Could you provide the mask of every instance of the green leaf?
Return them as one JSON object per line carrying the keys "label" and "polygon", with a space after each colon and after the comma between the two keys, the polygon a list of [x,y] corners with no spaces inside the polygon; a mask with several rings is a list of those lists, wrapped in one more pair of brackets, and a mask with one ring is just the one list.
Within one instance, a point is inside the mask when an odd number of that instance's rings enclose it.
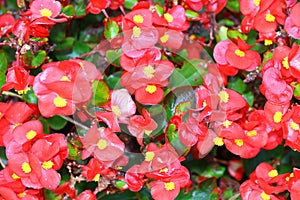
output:
{"label": "green leaf", "polygon": [[240,7],[239,0],[228,0],[226,7],[228,9],[233,12],[237,12],[236,13],[240,12]]}
{"label": "green leaf", "polygon": [[219,29],[219,31],[216,36],[217,42],[224,40],[228,40],[227,34],[228,28],[225,26],[221,26]]}
{"label": "green leaf", "polygon": [[119,71],[115,73],[110,75],[109,77],[104,76],[104,81],[107,83],[108,87],[112,90],[119,89],[123,88],[120,85],[120,78],[122,73],[123,72]]}
{"label": "green leaf", "polygon": [[[6,166],[7,164],[7,160],[8,160],[6,156],[6,152],[5,147],[0,147],[0,160],[2,164]],[[0,170],[2,168],[0,164]]]}
{"label": "green leaf", "polygon": [[61,117],[57,115],[56,116],[49,118],[48,119],[49,124],[51,128],[55,130],[59,130],[63,128],[64,128],[67,123],[67,121]]}
{"label": "green leaf", "polygon": [[223,25],[224,25],[228,27],[233,27],[234,26],[234,22],[232,20],[228,19],[222,19],[217,23]]}
{"label": "green leaf", "polygon": [[206,65],[205,61],[197,59],[192,59],[194,60],[189,60],[185,62],[181,69],[177,68],[174,70],[170,78],[169,82],[169,86],[170,88],[174,88],[182,86],[198,86],[202,84],[203,80],[203,76],[207,73],[204,67],[202,66]]}
{"label": "green leaf", "polygon": [[110,96],[109,91],[109,89],[107,85],[104,81],[100,81],[96,80],[98,81],[93,81],[92,86],[93,95],[92,102],[93,105],[97,105],[98,106],[106,104],[108,101]]}
{"label": "green leaf", "polygon": [[71,58],[75,58],[81,56],[81,55],[91,51],[92,49],[91,47],[86,44],[81,42],[76,41],[74,42],[73,51],[71,55],[70,54]]}
{"label": "green leaf", "polygon": [[128,185],[127,184],[126,182],[120,180],[116,180],[115,186],[119,189],[122,190],[124,186]]}
{"label": "green leaf", "polygon": [[125,8],[131,10],[133,6],[135,6],[136,5],[138,1],[136,0],[125,0],[124,5]]}
{"label": "green leaf", "polygon": [[69,154],[68,158],[72,160],[81,160],[81,156],[82,157],[80,149],[82,149],[82,143],[78,140],[75,138],[71,138],[71,140],[67,142],[67,145],[69,150]]}
{"label": "green leaf", "polygon": [[68,5],[62,9],[62,13],[63,13],[68,16],[74,16],[75,14],[75,9],[73,5]]}
{"label": "green leaf", "polygon": [[176,200],[183,200],[181,199],[188,200],[218,200],[219,198],[217,187],[216,179],[215,178],[211,178],[201,182],[197,188],[195,189],[190,190],[188,193],[184,193],[183,189],[176,198]]}
{"label": "green leaf", "polygon": [[117,49],[119,50],[107,50],[106,53],[106,57],[109,63],[110,63],[116,66],[120,66],[120,55],[122,51],[122,49]]}
{"label": "green leaf", "polygon": [[68,37],[66,38],[61,41],[56,43],[55,51],[59,51],[68,50],[72,49],[74,42],[75,41],[73,37]]}
{"label": "green leaf", "polygon": [[86,15],[86,5],[85,0],[76,0],[75,2],[74,0],[75,6],[76,16],[82,16]]}
{"label": "green leaf", "polygon": [[1,50],[0,53],[0,72],[5,73],[6,73],[7,69],[8,61],[5,53]]}
{"label": "green leaf", "polygon": [[109,20],[106,25],[105,27],[104,34],[105,38],[110,39],[114,38],[118,35],[119,31],[119,27],[117,23],[115,21],[111,20]]}
{"label": "green leaf", "polygon": [[45,59],[47,54],[45,50],[40,50],[38,51],[37,51],[33,57],[31,64],[31,66],[36,67],[37,67],[43,63]]}
{"label": "green leaf", "polygon": [[246,100],[250,107],[252,107],[254,102],[254,96],[252,92],[253,91],[249,91],[247,92],[242,94],[242,95]]}
{"label": "green leaf", "polygon": [[241,39],[246,41],[247,39],[247,35],[243,34],[237,30],[229,30],[227,33],[228,38],[238,39],[239,36]]}
{"label": "green leaf", "polygon": [[294,96],[296,97],[300,97],[300,83],[299,83],[295,86],[294,91]]}
{"label": "green leaf", "polygon": [[[184,49],[182,50],[175,55],[177,56],[171,57],[169,58],[176,63],[182,63],[187,60],[188,56],[188,53],[186,49]],[[166,58],[165,60],[167,60]],[[163,61],[163,58],[162,59]]]}
{"label": "green leaf", "polygon": [[169,142],[179,155],[184,155],[189,149],[190,148],[181,143],[180,139],[179,138],[178,131],[176,131],[176,126],[174,124],[170,124],[167,129],[167,134],[168,140]]}
{"label": "green leaf", "polygon": [[199,14],[197,12],[190,10],[186,10],[186,13],[185,14],[187,18],[195,18],[199,17]]}
{"label": "green leaf", "polygon": [[160,16],[162,16],[164,13],[164,9],[161,5],[157,4],[155,6],[157,14]]}
{"label": "green leaf", "polygon": [[243,94],[247,89],[247,84],[243,82],[243,80],[241,78],[237,77],[230,77],[229,81],[228,82],[228,88],[231,89],[232,89],[241,94]]}
{"label": "green leaf", "polygon": [[24,55],[24,63],[29,66],[31,66],[33,57],[33,55],[29,49]]}
{"label": "green leaf", "polygon": [[0,92],[2,87],[6,82],[6,78],[5,74],[0,71]]}
{"label": "green leaf", "polygon": [[62,198],[62,196],[56,196],[56,194],[51,190],[44,189],[45,199],[46,200],[61,200]]}
{"label": "green leaf", "polygon": [[209,178],[216,177],[217,179],[222,177],[223,176],[226,169],[224,166],[218,166],[217,168],[211,167],[213,166],[209,166],[199,175]]}
{"label": "green leaf", "polygon": [[29,88],[31,89],[27,91],[23,96],[23,97],[25,101],[31,104],[37,104],[38,102],[38,100],[32,88]]}
{"label": "green leaf", "polygon": [[43,133],[48,134],[50,133],[50,129],[48,121],[44,118],[42,117],[41,116],[38,120],[42,123],[43,127]]}

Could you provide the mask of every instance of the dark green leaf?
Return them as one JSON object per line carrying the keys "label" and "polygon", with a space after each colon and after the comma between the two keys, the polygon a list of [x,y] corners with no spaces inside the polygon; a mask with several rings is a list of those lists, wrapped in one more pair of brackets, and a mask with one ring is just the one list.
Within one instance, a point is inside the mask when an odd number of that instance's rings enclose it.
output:
{"label": "dark green leaf", "polygon": [[216,177],[217,179],[222,177],[223,176],[226,169],[224,166],[218,166],[217,168],[211,167],[213,166],[209,166],[199,175],[209,178]]}
{"label": "dark green leaf", "polygon": [[119,31],[119,27],[117,23],[115,21],[111,20],[109,20],[106,25],[105,27],[104,34],[105,38],[110,39],[114,38],[118,35]]}
{"label": "dark green leaf", "polygon": [[109,63],[114,64],[112,65],[120,66],[120,55],[122,51],[122,49],[117,49],[119,50],[107,50],[106,53],[106,57]]}
{"label": "dark green leaf", "polygon": [[230,77],[229,81],[228,82],[228,88],[231,89],[232,89],[241,94],[243,94],[247,89],[247,84],[243,82],[243,80],[241,78],[237,77]]}
{"label": "dark green leaf", "polygon": [[62,196],[56,196],[56,194],[51,190],[44,189],[45,199],[46,200],[61,200],[62,198]]}
{"label": "dark green leaf", "polygon": [[236,13],[240,12],[240,7],[239,0],[228,0],[226,7],[228,9],[233,12],[238,12]]}
{"label": "dark green leaf", "polygon": [[68,5],[62,9],[62,11],[65,15],[70,16],[74,16],[75,14],[75,9],[73,5]]}
{"label": "dark green leaf", "polygon": [[6,152],[5,147],[0,147],[0,163],[1,161],[0,170],[2,167],[2,165],[6,166],[7,164],[7,160],[8,160],[6,156]]}
{"label": "dark green leaf", "polygon": [[32,88],[29,88],[31,89],[27,91],[23,96],[23,97],[25,101],[31,104],[37,104],[38,102],[38,100]]}
{"label": "dark green leaf", "polygon": [[55,130],[59,130],[63,128],[64,128],[67,123],[67,121],[61,117],[57,115],[56,116],[49,118],[48,119],[49,124],[51,128]]}
{"label": "dark green leaf", "polygon": [[5,73],[6,73],[7,69],[8,61],[6,57],[6,55],[1,49],[0,54],[0,72]]}
{"label": "dark green leaf", "polygon": [[45,50],[41,50],[37,51],[33,57],[31,64],[31,66],[36,67],[37,67],[43,63],[46,57],[46,55],[47,55]]}
{"label": "dark green leaf", "polygon": [[72,49],[74,42],[74,38],[70,37],[69,37],[65,38],[65,39],[61,41],[56,43],[56,46],[55,51],[59,51],[68,50]]}
{"label": "dark green leaf", "polygon": [[92,84],[92,89],[93,93],[92,104],[95,105],[102,105],[108,102],[109,98],[109,89],[107,85],[104,81],[94,81]]}
{"label": "dark green leaf", "polygon": [[137,0],[125,0],[124,5],[125,8],[128,9],[133,9],[131,8],[137,4]]}
{"label": "dark green leaf", "polygon": [[170,88],[175,88],[181,86],[197,86],[201,85],[203,80],[203,76],[207,73],[204,67],[206,65],[205,61],[196,59],[186,61],[185,62],[181,69],[176,68],[173,72],[170,78],[169,85]]}
{"label": "dark green leaf", "polygon": [[70,54],[71,58],[75,58],[81,56],[81,55],[91,51],[92,49],[91,47],[86,44],[81,42],[76,41],[74,42],[73,51],[71,55]]}
{"label": "dark green leaf", "polygon": [[120,83],[120,79],[122,72],[120,71],[118,72],[117,72],[113,74],[112,74],[108,77],[105,76],[104,79],[108,86],[111,90],[120,89],[121,89]]}
{"label": "dark green leaf", "polygon": [[254,96],[252,92],[253,91],[249,91],[241,95],[246,99],[246,100],[250,107],[252,107],[254,102]]}
{"label": "dark green leaf", "polygon": [[50,133],[50,127],[48,122],[45,118],[41,117],[38,119],[43,125],[43,133],[48,134]]}
{"label": "dark green leaf", "polygon": [[6,82],[6,77],[4,73],[0,72],[0,92],[2,87]]}

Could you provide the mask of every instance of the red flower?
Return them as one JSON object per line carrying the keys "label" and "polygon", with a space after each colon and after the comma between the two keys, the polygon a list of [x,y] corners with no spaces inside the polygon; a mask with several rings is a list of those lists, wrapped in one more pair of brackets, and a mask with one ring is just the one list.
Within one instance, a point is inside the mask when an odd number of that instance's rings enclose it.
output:
{"label": "red flower", "polygon": [[52,19],[59,15],[60,12],[62,7],[59,1],[51,0],[47,1],[43,0],[34,0],[30,5],[30,10],[32,13],[31,18],[32,16],[32,20],[33,20],[44,17]]}
{"label": "red flower", "polygon": [[87,6],[87,12],[89,12],[93,14],[99,14],[103,9],[107,8],[110,4],[110,0],[103,0],[99,1],[97,0],[89,0],[89,2]]}
{"label": "red flower", "polygon": [[72,198],[75,198],[76,194],[76,192],[75,188],[71,188],[70,183],[71,182],[66,182],[64,183],[54,190],[52,191],[57,195],[67,194],[70,198],[74,199]]}
{"label": "red flower", "polygon": [[0,15],[0,36],[4,36],[5,34],[10,33],[15,23],[15,21],[14,17],[10,14],[2,14],[4,15]]}
{"label": "red flower", "polygon": [[300,3],[297,3],[297,4],[293,6],[288,17],[287,18],[285,22],[285,29],[288,33],[291,36],[296,39],[300,39],[300,24],[298,19],[297,21],[298,14],[300,11]]}
{"label": "red flower", "polygon": [[203,5],[202,0],[184,0],[183,2],[186,4],[192,9],[199,12],[200,11],[202,10]]}
{"label": "red flower", "polygon": [[73,200],[84,200],[82,199],[87,200],[96,200],[96,197],[94,193],[90,190],[86,190],[84,191],[77,196],[78,197]]}
{"label": "red flower", "polygon": [[83,146],[84,146],[83,159],[85,159],[86,158],[92,154],[98,159],[101,161],[107,162],[111,162],[117,159],[121,156],[123,155],[125,144],[110,130],[102,127],[98,129],[96,125],[93,125],[89,130],[86,135],[82,140]]}
{"label": "red flower", "polygon": [[98,182],[101,176],[112,178],[114,178],[116,175],[116,170],[109,168],[103,163],[98,160],[99,159],[93,158],[89,161],[89,162],[87,166],[83,166],[82,171],[82,175],[87,178],[88,181],[94,181]]}
{"label": "red flower", "polygon": [[157,128],[157,123],[153,120],[148,112],[144,109],[142,111],[142,115],[135,115],[130,118],[128,125],[128,129],[131,134],[136,137],[139,144],[143,146],[143,142],[144,134],[149,135]]}
{"label": "red flower", "polygon": [[143,182],[144,175],[143,173],[139,173],[139,165],[134,165],[126,172],[125,177],[125,179],[129,189],[134,192],[137,192],[142,189],[142,188],[144,184],[144,180]]}

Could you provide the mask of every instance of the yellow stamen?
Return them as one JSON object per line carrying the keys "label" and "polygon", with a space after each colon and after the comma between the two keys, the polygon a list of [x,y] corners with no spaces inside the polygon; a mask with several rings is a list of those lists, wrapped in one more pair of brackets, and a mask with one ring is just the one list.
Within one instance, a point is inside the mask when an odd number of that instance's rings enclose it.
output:
{"label": "yellow stamen", "polygon": [[145,157],[145,161],[148,162],[152,161],[155,155],[155,153],[150,151],[148,152],[146,152]]}
{"label": "yellow stamen", "polygon": [[273,117],[273,121],[276,123],[280,123],[282,119],[282,112],[281,111],[277,111],[277,113],[276,111]]}
{"label": "yellow stamen", "polygon": [[139,27],[135,26],[133,28],[133,36],[136,38],[140,36],[141,34],[141,29]]}
{"label": "yellow stamen", "polygon": [[215,137],[213,140],[214,144],[218,146],[220,146],[224,145],[223,139],[219,137]]}
{"label": "yellow stamen", "polygon": [[93,181],[94,181],[98,182],[100,178],[100,174],[96,174],[94,178],[93,177]]}
{"label": "yellow stamen", "polygon": [[285,57],[282,62],[282,64],[285,69],[289,69],[290,65],[289,64],[288,57]]}
{"label": "yellow stamen", "polygon": [[296,131],[300,130],[299,129],[299,125],[296,123],[292,121],[292,122],[289,123],[290,128],[291,128]]}
{"label": "yellow stamen", "polygon": [[41,16],[46,17],[50,17],[52,15],[52,11],[46,8],[45,8],[41,10],[40,11]]}
{"label": "yellow stamen", "polygon": [[162,169],[158,172],[161,173],[167,173],[169,171],[167,167]]}
{"label": "yellow stamen", "polygon": [[33,139],[37,134],[37,132],[33,130],[31,130],[26,133],[26,138],[29,140]]}
{"label": "yellow stamen", "polygon": [[253,137],[257,135],[257,131],[255,130],[250,130],[252,131],[248,131],[247,134],[249,137]]}
{"label": "yellow stamen", "polygon": [[42,164],[42,168],[46,170],[51,169],[53,167],[54,163],[51,161],[44,161]]}
{"label": "yellow stamen", "polygon": [[152,94],[156,92],[157,88],[155,85],[148,85],[145,90],[147,92],[150,94]]}
{"label": "yellow stamen", "polygon": [[119,107],[120,106],[111,106],[112,110],[112,111],[115,115],[120,116],[121,115],[121,111]]}
{"label": "yellow stamen", "polygon": [[61,97],[59,96],[55,98],[54,98],[53,102],[56,107],[61,108],[66,107],[67,103],[67,101]]}
{"label": "yellow stamen", "polygon": [[174,190],[175,189],[175,185],[174,182],[169,182],[165,183],[164,187],[167,191]]}
{"label": "yellow stamen", "polygon": [[27,93],[30,89],[28,86],[26,89],[22,90],[16,90],[19,95],[26,94],[27,94]]}
{"label": "yellow stamen", "polygon": [[227,120],[223,122],[222,125],[227,128],[231,125],[232,125],[232,121]]}
{"label": "yellow stamen", "polygon": [[253,1],[255,5],[255,6],[259,6],[260,2],[260,0],[253,0]]}
{"label": "yellow stamen", "polygon": [[227,103],[229,100],[229,94],[224,90],[219,92],[220,102],[222,102]]}
{"label": "yellow stamen", "polygon": [[144,130],[144,132],[148,137],[152,132],[152,130]]}
{"label": "yellow stamen", "polygon": [[274,169],[275,170],[271,170],[268,174],[269,177],[273,178],[277,176],[278,176],[278,171]]}
{"label": "yellow stamen", "polygon": [[168,34],[164,34],[161,38],[160,36],[160,40],[162,43],[166,43],[169,39],[169,35]]}
{"label": "yellow stamen", "polygon": [[143,72],[146,77],[150,79],[154,77],[155,70],[153,66],[149,65],[145,67],[144,66]]}
{"label": "yellow stamen", "polygon": [[71,80],[66,76],[62,76],[60,80],[60,81],[71,82]]}
{"label": "yellow stamen", "polygon": [[265,47],[266,46],[274,44],[273,43],[273,41],[271,40],[265,39],[264,42]]}
{"label": "yellow stamen", "polygon": [[134,22],[139,24],[143,23],[144,19],[142,15],[134,15],[133,20]]}
{"label": "yellow stamen", "polygon": [[12,178],[16,180],[19,179],[20,179],[20,177],[14,173],[11,175]]}
{"label": "yellow stamen", "polygon": [[31,168],[28,162],[24,162],[21,167],[23,172],[27,174],[31,172]]}
{"label": "yellow stamen", "polygon": [[102,139],[100,139],[97,144],[97,147],[101,150],[105,149],[107,147],[107,143],[106,140]]}
{"label": "yellow stamen", "polygon": [[234,141],[236,145],[240,147],[244,145],[242,144],[244,144],[242,139],[235,139]]}
{"label": "yellow stamen", "polygon": [[26,192],[21,192],[23,193],[19,193],[16,195],[20,198],[24,198],[26,196]]}
{"label": "yellow stamen", "polygon": [[264,192],[263,191],[260,195],[260,197],[264,200],[270,200],[271,199],[270,195],[269,195]]}
{"label": "yellow stamen", "polygon": [[165,12],[164,17],[166,20],[166,21],[170,23],[173,22],[173,16],[171,14],[167,13],[166,14]]}
{"label": "yellow stamen", "polygon": [[235,55],[239,56],[240,57],[244,57],[245,56],[245,52],[238,49],[235,50]]}
{"label": "yellow stamen", "polygon": [[274,22],[275,20],[275,16],[271,14],[267,13],[269,14],[266,14],[265,19],[267,22]]}

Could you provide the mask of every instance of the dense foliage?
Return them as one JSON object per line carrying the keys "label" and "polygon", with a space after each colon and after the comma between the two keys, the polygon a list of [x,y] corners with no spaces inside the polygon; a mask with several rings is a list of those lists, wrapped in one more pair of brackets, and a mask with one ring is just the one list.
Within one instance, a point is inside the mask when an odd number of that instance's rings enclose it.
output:
{"label": "dense foliage", "polygon": [[0,165],[0,199],[10,200],[67,199],[75,200],[116,199],[168,200],[179,199],[235,199],[254,200],[300,199],[300,142],[300,25],[300,4],[295,0],[153,0],[146,1],[122,0],[0,0]]}

